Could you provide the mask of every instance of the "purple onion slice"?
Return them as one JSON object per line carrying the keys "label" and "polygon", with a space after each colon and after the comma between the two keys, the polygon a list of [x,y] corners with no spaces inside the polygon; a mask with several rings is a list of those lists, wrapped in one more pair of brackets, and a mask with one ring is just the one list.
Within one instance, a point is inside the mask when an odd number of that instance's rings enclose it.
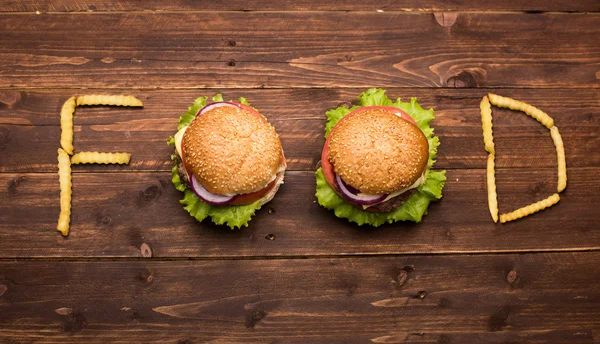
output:
{"label": "purple onion slice", "polygon": [[[352,202],[363,205],[371,205],[379,203],[383,201],[388,196],[387,194],[375,195],[358,195],[357,193],[353,193],[350,189],[348,185],[343,181],[339,175],[335,174],[335,182],[343,197]],[[351,188],[355,190],[357,189]]]}
{"label": "purple onion slice", "polygon": [[196,116],[196,117],[212,109],[224,106],[238,107],[237,105],[229,102],[216,102],[208,105],[199,110]]}
{"label": "purple onion slice", "polygon": [[199,181],[198,181],[192,173],[190,176],[190,183],[192,191],[201,199],[206,202],[210,204],[218,205],[222,205],[230,203],[236,196],[228,196],[215,194],[211,193],[203,187]]}

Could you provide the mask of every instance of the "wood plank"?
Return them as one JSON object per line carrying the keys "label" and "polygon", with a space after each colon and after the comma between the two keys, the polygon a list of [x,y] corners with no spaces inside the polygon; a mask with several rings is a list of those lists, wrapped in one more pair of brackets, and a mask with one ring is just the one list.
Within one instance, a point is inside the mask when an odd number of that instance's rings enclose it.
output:
{"label": "wood plank", "polygon": [[[378,229],[357,226],[335,217],[333,213],[322,208],[315,201],[315,180],[312,172],[290,172],[274,200],[258,212],[248,228],[234,231],[214,225],[208,221],[197,223],[180,205],[181,194],[171,185],[169,173],[74,173],[73,178],[73,201],[71,234],[65,239],[55,230],[59,209],[58,181],[56,174],[0,174],[0,213],[0,258],[25,257],[144,257],[143,251],[151,250],[153,257],[226,257],[339,255],[504,252],[551,250],[577,250],[600,249],[600,231],[594,230],[597,226],[597,214],[592,208],[600,202],[600,188],[594,177],[600,173],[600,168],[570,168],[568,189],[563,193],[559,204],[532,217],[502,225],[493,223],[487,209],[484,170],[449,170],[443,200],[430,205],[428,214],[420,224],[404,223],[383,226]],[[497,172],[500,212],[507,212],[546,197],[556,191],[556,169],[504,169]]]}
{"label": "wood plank", "polygon": [[[169,171],[172,165],[169,157],[173,149],[165,144],[167,137],[174,134],[178,116],[200,95],[214,95],[218,90],[188,90],[132,92],[146,104],[144,110],[103,107],[78,108],[75,119],[75,150],[126,151],[133,153],[130,166],[76,166],[74,171]],[[2,157],[0,172],[56,172],[56,153],[60,133],[58,116],[62,103],[72,95],[83,93],[71,90],[51,91],[6,91],[0,91],[0,150]],[[229,98],[246,97],[267,117],[279,132],[291,170],[313,171],[320,158],[320,152],[324,143],[323,130],[327,109],[352,101],[363,89],[258,90],[226,89],[223,94]],[[416,96],[424,107],[433,107],[436,111],[435,129],[441,140],[437,167],[446,169],[463,168],[485,168],[486,155],[482,143],[479,101],[489,90],[457,89],[389,89],[388,95],[408,100],[410,96]],[[538,106],[554,117],[565,141],[568,167],[600,167],[600,115],[597,104],[600,94],[600,89],[559,90],[493,89],[491,91],[525,101]],[[556,166],[556,153],[548,132],[534,120],[520,113],[494,108],[494,133],[498,151],[497,167],[502,168],[522,167],[535,168]],[[105,90],[89,90],[85,93],[108,92]]]}
{"label": "wood plank", "polygon": [[600,325],[600,290],[595,286],[600,272],[598,252],[576,253],[484,255],[476,256],[411,256],[341,259],[221,261],[124,261],[77,262],[43,261],[0,262],[0,324],[0,342],[101,343],[107,342],[180,343],[216,342],[223,343],[455,343],[475,342],[582,343],[595,344],[594,332]]}
{"label": "wood plank", "polygon": [[154,12],[81,15],[4,15],[0,23],[0,68],[3,72],[0,87],[157,88],[241,87],[245,88],[402,86],[407,87],[531,87],[570,88],[599,87],[600,47],[597,43],[600,27],[596,15],[576,14],[566,15],[554,14],[458,13],[455,21],[442,19],[430,13],[416,14],[361,12],[232,12],[188,13]]}
{"label": "wood plank", "polygon": [[204,1],[200,3],[190,0],[180,0],[167,2],[154,0],[139,1],[117,0],[85,0],[71,1],[26,0],[16,2],[0,3],[0,12],[87,12],[110,11],[252,11],[400,11],[416,12],[433,11],[462,11],[466,10],[493,11],[554,11],[577,12],[600,12],[600,4],[594,0],[572,1],[558,0],[548,1],[538,0],[502,2],[494,1],[472,1],[468,2],[431,0],[426,1],[410,0],[392,1],[370,0],[360,0],[328,2],[323,2],[307,0],[290,1],[277,1],[273,0],[256,2],[251,2],[240,0],[231,0],[226,2],[214,1]]}

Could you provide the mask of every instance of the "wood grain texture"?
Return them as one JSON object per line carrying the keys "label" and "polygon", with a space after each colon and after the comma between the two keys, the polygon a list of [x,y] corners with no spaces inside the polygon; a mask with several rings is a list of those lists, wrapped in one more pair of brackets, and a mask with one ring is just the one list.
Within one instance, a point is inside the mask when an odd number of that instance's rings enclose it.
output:
{"label": "wood grain texture", "polygon": [[547,1],[539,0],[525,0],[506,2],[488,0],[482,1],[451,1],[431,0],[423,1],[415,0],[387,1],[377,0],[350,0],[330,2],[325,2],[308,0],[288,1],[278,1],[274,0],[250,2],[241,0],[217,1],[206,1],[180,0],[167,2],[154,0],[139,1],[123,0],[84,0],[70,1],[27,0],[3,2],[0,6],[0,12],[68,12],[127,11],[379,11],[404,11],[408,12],[469,10],[482,11],[535,11],[596,12],[600,11],[600,5],[597,1],[589,0],[574,1],[560,0]]}
{"label": "wood grain texture", "polygon": [[599,88],[600,47],[597,43],[600,29],[596,15],[461,13],[448,20],[430,13],[416,14],[353,12],[260,12],[156,13],[121,13],[85,15],[3,15],[0,26],[0,68],[3,72],[0,87],[149,88],[195,88],[218,87],[269,88],[294,87],[471,87]]}
{"label": "wood grain texture", "polygon": [[[218,90],[191,90],[132,92],[144,102],[144,109],[133,109],[110,107],[92,107],[78,108],[75,117],[75,149],[108,152],[124,151],[133,153],[130,166],[74,166],[76,172],[139,171],[170,171],[172,164],[169,157],[173,149],[165,144],[167,137],[174,134],[178,117],[200,95],[213,96]],[[69,97],[82,92],[70,91],[0,91],[0,172],[56,172],[56,149],[60,132],[59,115],[61,104]],[[308,171],[315,170],[324,143],[323,132],[326,111],[341,104],[349,104],[365,89],[258,90],[227,90],[223,93],[227,99],[245,96],[268,118],[280,134],[290,169]],[[433,107],[437,112],[433,125],[441,141],[437,167],[446,169],[465,168],[485,168],[486,155],[483,146],[479,105],[480,98],[490,90],[454,89],[388,89],[388,96],[407,100],[414,95],[425,108]],[[574,90],[511,90],[497,89],[492,91],[531,103],[548,112],[555,120],[565,141],[568,167],[600,167],[600,115],[598,109],[599,89]],[[498,151],[497,168],[525,167],[530,168],[553,167],[557,165],[555,149],[548,131],[534,120],[521,113],[493,107],[494,135]],[[106,91],[88,89],[87,93]]]}
{"label": "wood grain texture", "polygon": [[[285,182],[273,201],[259,210],[249,227],[234,231],[207,221],[199,223],[184,210],[178,201],[183,195],[171,186],[170,173],[74,173],[71,231],[69,237],[63,239],[55,229],[58,212],[58,182],[56,174],[0,174],[0,199],[7,200],[0,203],[0,257],[143,257],[146,250],[154,257],[222,257],[398,254],[497,252],[600,249],[600,231],[596,230],[597,214],[589,209],[591,205],[600,204],[600,188],[593,177],[600,172],[599,168],[570,168],[569,185],[557,205],[533,216],[502,225],[492,223],[487,207],[485,185],[485,170],[449,170],[443,200],[430,205],[428,214],[420,224],[398,223],[377,229],[350,224],[315,203],[315,178],[312,172],[287,172]],[[500,213],[507,212],[544,198],[556,191],[556,169],[504,169],[497,172]]]}
{"label": "wood grain texture", "polygon": [[[295,1],[227,1],[28,0],[0,2],[0,343],[362,343],[597,343],[600,338],[600,232],[597,223],[600,186],[595,179],[600,173],[600,26],[598,1],[532,0],[528,1],[350,0],[341,2]],[[448,170],[444,199],[433,204],[421,224],[400,223],[375,229],[350,224],[316,204],[314,175],[323,141],[324,111],[340,104],[349,104],[359,93],[372,86],[387,87],[391,97],[417,96],[422,105],[437,109],[434,127],[442,142],[436,167]],[[182,197],[171,184],[168,136],[174,134],[177,118],[197,96],[221,92],[228,98],[247,97],[274,124],[281,136],[291,171],[276,198],[259,211],[248,228],[236,231],[192,219],[177,201]],[[557,205],[533,216],[503,225],[492,223],[487,209],[479,101],[489,91],[526,101],[548,112],[555,119],[566,145],[569,185]],[[518,113],[493,108],[500,212],[507,212],[546,197],[556,190],[556,154],[548,131],[532,119]],[[74,166],[71,236],[63,238],[55,229],[60,207],[56,163],[59,106],[71,95],[85,93],[126,93],[141,97],[144,110],[100,107],[79,108],[75,120],[75,150],[128,151],[134,154],[130,166]]]}
{"label": "wood grain texture", "polygon": [[407,256],[349,259],[158,262],[148,261],[86,262],[36,261],[0,262],[0,285],[5,287],[0,299],[0,341],[63,343],[139,342],[146,343],[462,343],[470,342],[519,343],[594,343],[596,330],[600,325],[600,290],[594,286],[600,273],[599,252],[542,254],[417,257]]}

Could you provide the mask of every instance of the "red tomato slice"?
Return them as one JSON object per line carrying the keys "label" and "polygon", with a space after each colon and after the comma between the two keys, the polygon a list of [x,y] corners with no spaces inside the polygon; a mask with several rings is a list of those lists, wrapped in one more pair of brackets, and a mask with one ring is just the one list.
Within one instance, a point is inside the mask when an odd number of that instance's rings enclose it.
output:
{"label": "red tomato slice", "polygon": [[183,143],[183,139],[181,145],[181,152],[182,156],[181,157],[183,165],[185,169],[188,174],[188,176],[192,174],[191,171],[186,163],[185,152]]}
{"label": "red tomato slice", "polygon": [[267,121],[265,117],[252,107],[247,105],[235,102],[232,102],[232,104],[234,104],[240,108],[251,113],[252,114],[260,118],[265,121]]}
{"label": "red tomato slice", "polygon": [[264,188],[258,191],[251,193],[237,195],[228,205],[245,205],[253,203],[258,200],[262,198],[272,190],[276,183],[278,178],[274,180]]}
{"label": "red tomato slice", "polygon": [[[258,191],[252,193],[244,194],[237,195],[229,204],[236,205],[241,205],[250,204],[262,198],[270,192],[275,186],[280,176],[276,176],[276,179],[269,184],[264,188]],[[282,150],[281,155],[281,166],[286,164],[285,158]]]}
{"label": "red tomato slice", "polygon": [[333,166],[330,162],[328,157],[329,151],[329,139],[332,135],[329,135],[325,143],[324,147],[322,151],[321,161],[321,165],[324,176],[326,180],[332,189],[336,190],[334,178],[334,171]]}
{"label": "red tomato slice", "polygon": [[[321,166],[326,180],[332,189],[336,190],[334,172],[333,166],[330,162],[328,157],[329,153],[329,144],[331,133],[335,130],[335,126],[334,126],[327,138],[322,151],[321,160]],[[415,125],[417,125],[413,118],[409,115],[403,111],[395,107],[389,106],[367,106],[355,110],[343,117],[336,125],[345,119],[352,115],[371,109],[379,109],[391,112],[399,116],[403,119],[408,121]]]}

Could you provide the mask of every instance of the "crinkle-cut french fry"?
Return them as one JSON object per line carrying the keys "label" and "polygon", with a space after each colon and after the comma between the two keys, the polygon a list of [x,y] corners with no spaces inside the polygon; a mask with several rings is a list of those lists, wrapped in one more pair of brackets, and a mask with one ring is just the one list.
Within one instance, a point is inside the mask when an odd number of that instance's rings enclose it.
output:
{"label": "crinkle-cut french fry", "polygon": [[[555,126],[552,118],[542,111],[526,103],[509,98],[490,93],[487,97],[483,97],[480,106],[484,139],[485,149],[490,153],[487,161],[487,176],[488,205],[494,222],[497,222],[498,216],[498,207],[495,180],[494,163],[495,155],[493,141],[491,108],[490,103],[496,106],[521,111],[534,118],[549,129],[557,151],[558,165],[558,181],[557,192],[563,191],[566,186],[567,179],[566,174],[566,163],[563,142],[558,130]],[[503,223],[521,218],[532,214],[555,204],[561,199],[557,193],[545,199],[509,213],[500,215],[500,222]]]}
{"label": "crinkle-cut french fry", "polygon": [[483,135],[485,148],[486,151],[492,154],[495,154],[494,142],[493,142],[492,119],[492,112],[490,103],[488,97],[484,96],[480,103],[480,109],[482,124]]}
{"label": "crinkle-cut french fry", "polygon": [[556,148],[557,153],[558,167],[558,178],[557,191],[562,192],[566,187],[567,183],[566,164],[566,160],[564,146],[562,138],[557,127],[553,126],[550,131],[553,141]]}
{"label": "crinkle-cut french fry", "polygon": [[78,97],[77,98],[77,106],[90,105],[96,105],[119,106],[126,106],[139,107],[143,106],[142,102],[138,99],[133,96],[129,95],[125,96],[126,95],[83,95]]}
{"label": "crinkle-cut french fry", "polygon": [[76,104],[76,97],[71,97],[63,104],[60,115],[60,123],[61,129],[60,144],[64,151],[70,155],[74,154],[73,153],[73,118],[75,110]]}
{"label": "crinkle-cut french fry", "polygon": [[551,206],[555,204],[560,200],[560,196],[556,193],[545,199],[516,210],[512,212],[505,214],[500,215],[500,222],[503,223],[515,220],[535,213]]}
{"label": "crinkle-cut french fry", "polygon": [[495,94],[489,93],[488,96],[491,103],[496,106],[500,107],[509,108],[513,110],[521,111],[532,117],[541,123],[549,129],[554,126],[554,120],[548,115],[546,113],[535,107],[523,102],[515,100],[511,98],[500,96]]}
{"label": "crinkle-cut french fry", "polygon": [[494,154],[489,154],[487,162],[487,186],[488,202],[488,206],[493,220],[496,224],[498,220],[498,204],[495,179],[494,162],[495,157]]}
{"label": "crinkle-cut french fry", "polygon": [[60,213],[57,228],[63,236],[67,236],[69,233],[69,227],[71,211],[72,182],[71,173],[71,165],[69,156],[63,149],[59,148],[58,151],[58,169],[60,192]]}
{"label": "crinkle-cut french fry", "polygon": [[71,161],[72,164],[95,164],[93,163],[102,164],[128,164],[130,160],[131,154],[129,153],[113,153],[93,152],[89,152],[79,152],[72,156]]}

